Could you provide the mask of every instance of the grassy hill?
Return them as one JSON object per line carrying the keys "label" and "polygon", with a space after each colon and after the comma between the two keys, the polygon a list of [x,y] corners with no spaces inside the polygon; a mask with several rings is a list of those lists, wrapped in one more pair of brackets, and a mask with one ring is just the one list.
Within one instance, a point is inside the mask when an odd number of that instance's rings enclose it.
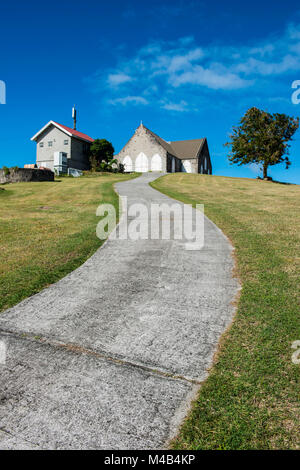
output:
{"label": "grassy hill", "polygon": [[218,225],[231,240],[236,249],[237,271],[243,286],[235,319],[231,327],[223,336],[214,366],[177,438],[173,443],[174,449],[299,449],[299,377],[300,365],[293,364],[291,357],[294,351],[290,345],[300,337],[300,186],[278,184],[257,180],[177,173],[163,177],[152,183],[153,187],[176,199],[192,204],[204,203],[206,215]]}
{"label": "grassy hill", "polygon": [[96,236],[96,226],[99,220],[95,214],[97,206],[101,203],[110,203],[118,207],[118,198],[113,189],[114,183],[134,177],[134,175],[108,174],[77,178],[60,178],[56,182],[26,183],[18,183],[0,186],[0,243],[1,247],[0,256],[0,311],[15,304],[61,278],[82,264],[85,260],[91,256],[102,243]]}
{"label": "grassy hill", "polygon": [[[236,318],[230,330],[223,336],[215,364],[173,446],[179,449],[299,449],[299,374],[300,366],[292,363],[292,342],[300,339],[299,316],[300,282],[300,186],[284,185],[254,180],[177,173],[163,177],[152,183],[153,187],[187,203],[205,203],[205,214],[218,225],[232,241],[236,249],[237,271],[243,285]],[[0,186],[0,243],[0,311],[13,305],[59,279],[83,263],[101,244],[95,233],[98,219],[95,214],[96,208],[101,202],[113,203],[117,208],[118,199],[113,189],[113,183],[135,176],[106,174],[98,176],[78,178],[62,178],[60,182],[24,183]]]}

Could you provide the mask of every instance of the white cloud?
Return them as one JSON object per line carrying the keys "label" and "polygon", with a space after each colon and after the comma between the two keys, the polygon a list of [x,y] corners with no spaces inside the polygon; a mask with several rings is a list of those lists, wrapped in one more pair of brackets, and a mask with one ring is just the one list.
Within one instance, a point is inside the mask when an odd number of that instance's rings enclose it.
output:
{"label": "white cloud", "polygon": [[266,44],[264,45],[259,47],[255,47],[249,50],[249,54],[252,55],[258,55],[262,57],[263,57],[270,54],[274,51],[274,45],[272,44]]}
{"label": "white cloud", "polygon": [[179,103],[167,102],[162,101],[161,103],[161,107],[164,109],[171,111],[182,112],[184,112],[188,110],[188,104],[186,101],[182,100]]}
{"label": "white cloud", "polygon": [[132,80],[130,76],[124,73],[120,72],[121,73],[113,73],[108,75],[107,80],[108,84],[111,86],[118,86],[127,82],[129,82]]}
{"label": "white cloud", "polygon": [[147,105],[148,103],[148,101],[144,98],[140,96],[128,96],[126,97],[113,99],[109,100],[109,103],[113,105],[117,105],[119,104],[123,106],[125,106],[129,104],[140,105]]}
{"label": "white cloud", "polygon": [[253,58],[248,59],[246,62],[237,65],[235,68],[236,71],[245,73],[247,75],[260,75],[264,76],[269,75],[276,75],[281,74],[286,72],[300,69],[300,57],[294,56],[290,54],[286,54],[280,61],[276,62],[269,62],[260,60]]}
{"label": "white cloud", "polygon": [[208,88],[217,90],[218,89],[224,90],[233,89],[237,89],[242,88],[248,85],[250,83],[248,81],[241,78],[236,74],[229,72],[220,70],[218,71],[211,68],[206,69],[200,65],[196,65],[192,70],[181,74],[182,75],[174,75],[170,77],[170,82],[176,87],[187,84],[204,86]]}
{"label": "white cloud", "polygon": [[300,55],[300,42],[297,43],[290,46],[290,51],[297,54],[298,55]]}
{"label": "white cloud", "polygon": [[296,25],[292,23],[292,24],[289,25],[287,29],[288,36],[292,39],[300,39],[300,25]]}
{"label": "white cloud", "polygon": [[96,72],[90,82],[94,81],[94,89],[98,91],[106,88],[107,95],[105,99],[114,105],[150,105],[173,111],[195,110],[203,95],[213,91],[223,93],[229,91],[233,93],[246,89],[260,90],[261,94],[272,88],[269,77],[291,74],[300,70],[300,25],[289,25],[281,36],[266,37],[265,40],[245,46],[212,45],[204,46],[196,43],[192,35],[169,41],[153,41],[146,44],[129,57],[120,59],[115,68]]}
{"label": "white cloud", "polygon": [[198,61],[204,57],[204,53],[202,49],[200,48],[196,48],[188,52],[184,55],[176,55],[170,58],[169,59],[168,73],[173,73],[182,70],[186,69],[188,67],[194,62]]}
{"label": "white cloud", "polygon": [[178,42],[183,46],[186,46],[194,42],[194,37],[192,36],[188,36],[180,38],[179,38]]}

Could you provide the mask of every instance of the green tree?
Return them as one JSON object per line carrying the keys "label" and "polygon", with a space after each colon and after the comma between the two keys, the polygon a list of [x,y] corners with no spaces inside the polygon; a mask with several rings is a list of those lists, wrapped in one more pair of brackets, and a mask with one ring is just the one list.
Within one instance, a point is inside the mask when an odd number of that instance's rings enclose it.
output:
{"label": "green tree", "polygon": [[99,166],[97,159],[92,155],[91,155],[89,159],[90,163],[90,169],[92,172],[96,172],[98,170]]}
{"label": "green tree", "polygon": [[109,171],[112,167],[112,165],[117,161],[113,158],[114,152],[114,147],[110,142],[105,139],[96,139],[91,146],[90,151],[91,155],[90,156],[90,163],[92,171],[100,170]]}
{"label": "green tree", "polygon": [[233,128],[229,141],[224,146],[231,146],[231,152],[228,158],[231,163],[240,165],[252,163],[261,164],[263,171],[263,177],[267,178],[268,167],[284,162],[287,170],[291,164],[288,157],[290,144],[289,143],[299,126],[299,118],[290,117],[285,114],[276,113],[272,114],[254,107],[248,110],[241,120],[239,126]]}

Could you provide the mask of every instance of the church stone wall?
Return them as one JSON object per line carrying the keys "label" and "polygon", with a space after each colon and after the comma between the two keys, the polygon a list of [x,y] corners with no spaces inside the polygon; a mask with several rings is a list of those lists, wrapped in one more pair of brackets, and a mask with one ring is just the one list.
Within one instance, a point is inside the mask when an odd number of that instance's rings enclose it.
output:
{"label": "church stone wall", "polygon": [[[177,172],[197,173],[212,174],[212,167],[207,143],[206,140],[199,156],[195,158],[188,158],[180,159],[169,153],[148,129],[141,125],[136,131],[133,136],[115,158],[121,163],[125,165],[125,171],[131,172],[132,171],[144,172],[149,171],[159,171],[157,168],[157,163],[161,157],[161,171],[170,173]],[[152,166],[155,161],[156,163]]]}
{"label": "church stone wall", "polygon": [[132,171],[135,171],[136,167],[135,163],[138,156],[142,153],[146,155],[148,160],[148,170],[151,171],[151,161],[153,156],[159,154],[162,160],[162,171],[165,172],[167,167],[167,153],[165,149],[161,146],[151,134],[149,134],[145,128],[140,126],[136,131],[134,135],[116,157],[121,164],[126,156],[130,156],[133,163]]}

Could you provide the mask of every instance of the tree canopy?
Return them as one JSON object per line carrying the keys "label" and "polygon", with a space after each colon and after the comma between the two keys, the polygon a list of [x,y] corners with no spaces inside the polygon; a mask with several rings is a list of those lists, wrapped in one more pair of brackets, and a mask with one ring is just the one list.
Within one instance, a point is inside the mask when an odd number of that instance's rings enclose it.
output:
{"label": "tree canopy", "polygon": [[230,141],[224,145],[231,147],[231,152],[228,158],[231,163],[240,165],[254,163],[261,164],[264,178],[267,178],[267,173],[268,167],[284,162],[287,170],[291,164],[288,156],[289,152],[290,142],[299,125],[299,118],[290,117],[285,114],[276,113],[272,114],[254,107],[248,110],[242,118],[239,126],[234,127],[230,136]]}
{"label": "tree canopy", "polygon": [[97,161],[99,163],[104,162],[109,163],[113,158],[114,152],[114,148],[111,142],[110,142],[105,139],[95,139],[93,143],[90,148],[91,154]]}
{"label": "tree canopy", "polygon": [[113,158],[114,152],[114,148],[111,142],[110,142],[105,139],[95,139],[93,143],[90,148],[91,155],[90,156],[90,166],[92,171],[112,171],[113,165],[117,165],[117,160]]}

